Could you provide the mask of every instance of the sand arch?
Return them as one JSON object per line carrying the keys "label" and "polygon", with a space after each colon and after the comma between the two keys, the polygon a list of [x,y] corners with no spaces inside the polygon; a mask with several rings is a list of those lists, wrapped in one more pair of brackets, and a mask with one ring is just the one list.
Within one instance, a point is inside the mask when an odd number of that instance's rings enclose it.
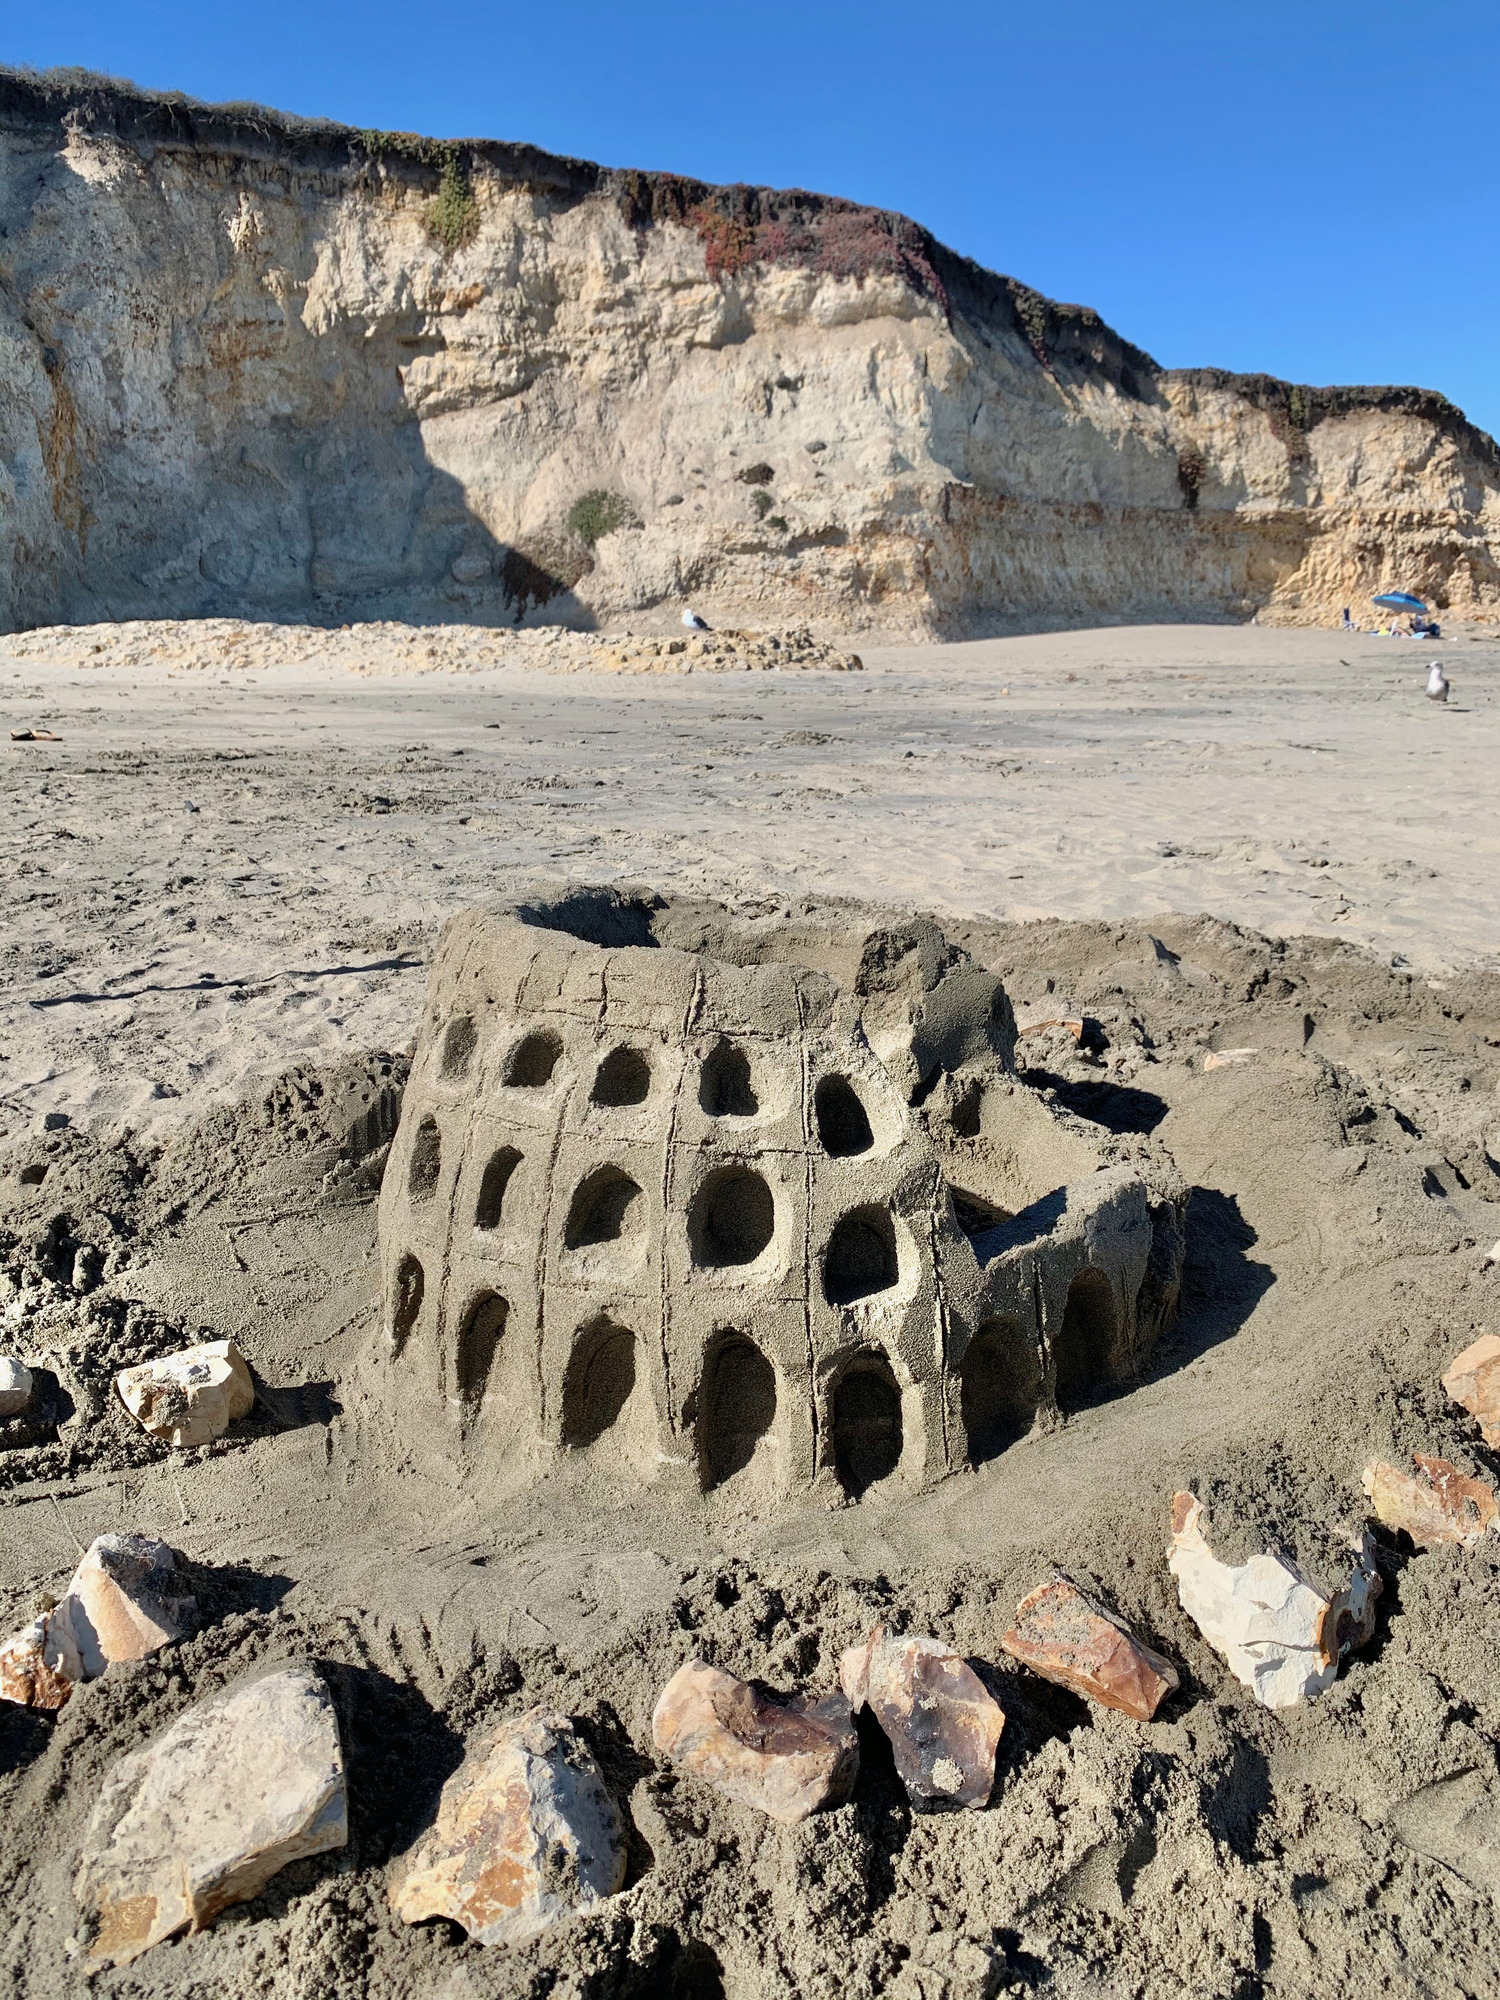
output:
{"label": "sand arch", "polygon": [[776,1228],[776,1200],[766,1179],[753,1168],[737,1162],[719,1168],[707,1177],[693,1202],[688,1219],[689,1242],[694,1263],[701,1268],[722,1269],[754,1265],[772,1245]]}
{"label": "sand arch", "polygon": [[1087,1266],[1074,1277],[1069,1288],[1062,1324],[1053,1342],[1055,1377],[1054,1391],[1058,1406],[1065,1414],[1096,1401],[1110,1383],[1117,1326],[1116,1307],[1110,1283],[1102,1271]]}
{"label": "sand arch", "polygon": [[815,1092],[814,1105],[818,1136],[825,1152],[832,1158],[856,1157],[870,1151],[875,1145],[874,1134],[865,1105],[849,1080],[841,1075],[829,1075],[820,1080]]}
{"label": "sand arch", "polygon": [[757,1116],[760,1109],[760,1098],[755,1088],[752,1065],[747,1051],[736,1043],[723,1039],[714,1049],[701,1067],[699,1099],[703,1111],[712,1118],[748,1118]]}
{"label": "sand arch", "polygon": [[727,1331],[718,1336],[707,1351],[697,1402],[696,1439],[701,1481],[706,1492],[719,1487],[749,1466],[760,1441],[771,1432],[777,1413],[776,1369],[751,1339],[737,1332]]}
{"label": "sand arch", "polygon": [[634,1046],[626,1044],[616,1048],[602,1061],[595,1075],[591,1096],[591,1103],[604,1108],[630,1108],[644,1103],[650,1093],[652,1078],[651,1066],[645,1055]]}
{"label": "sand arch", "polygon": [[562,1405],[562,1443],[575,1450],[591,1447],[618,1423],[637,1386],[636,1336],[628,1328],[608,1316],[602,1316],[579,1331],[564,1381]]}
{"label": "sand arch", "polygon": [[429,1115],[418,1125],[408,1165],[408,1192],[413,1203],[419,1204],[430,1200],[436,1190],[441,1170],[442,1149],[440,1131],[435,1117]]}
{"label": "sand arch", "polygon": [[969,1139],[978,1137],[981,1127],[984,1095],[982,1087],[976,1082],[970,1081],[961,1091],[954,1102],[950,1116],[950,1124],[956,1136]]}
{"label": "sand arch", "polygon": [[512,1087],[524,1089],[541,1089],[550,1083],[563,1052],[562,1039],[553,1031],[543,1030],[523,1036],[507,1057],[503,1074],[505,1082]]}
{"label": "sand arch", "polygon": [[455,1354],[455,1390],[458,1399],[470,1416],[477,1413],[484,1400],[509,1315],[509,1303],[499,1294],[487,1291],[480,1294],[470,1302],[461,1323]]}
{"label": "sand arch", "polygon": [[861,1350],[844,1367],[835,1380],[829,1399],[830,1456],[839,1481],[849,1499],[860,1499],[870,1487],[889,1477],[900,1465],[905,1443],[901,1391],[887,1357],[878,1350]]}
{"label": "sand arch", "polygon": [[425,1291],[425,1276],[422,1265],[416,1257],[408,1253],[401,1258],[396,1273],[390,1335],[393,1354],[399,1359],[420,1317]]}
{"label": "sand arch", "polygon": [[1014,1319],[997,1317],[982,1323],[971,1340],[960,1365],[960,1409],[969,1463],[976,1468],[990,1461],[1029,1432],[1035,1419],[1043,1381],[1040,1359],[1035,1346]]}
{"label": "sand arch", "polygon": [[505,1197],[515,1170],[521,1163],[523,1155],[515,1146],[503,1145],[493,1152],[485,1165],[475,1206],[474,1228],[486,1231],[497,1229],[503,1217]]}
{"label": "sand arch", "polygon": [[895,1288],[900,1279],[900,1265],[895,1225],[889,1210],[871,1203],[844,1216],[833,1229],[823,1260],[823,1287],[830,1304],[844,1307]]}
{"label": "sand arch", "polygon": [[613,1244],[627,1245],[641,1238],[644,1228],[644,1198],[639,1183],[622,1168],[609,1163],[590,1172],[578,1186],[571,1201],[564,1230],[564,1248],[569,1251],[581,1251]]}
{"label": "sand arch", "polygon": [[440,1075],[444,1081],[461,1081],[468,1073],[478,1041],[478,1029],[472,1015],[461,1015],[450,1021],[443,1037],[440,1065]]}

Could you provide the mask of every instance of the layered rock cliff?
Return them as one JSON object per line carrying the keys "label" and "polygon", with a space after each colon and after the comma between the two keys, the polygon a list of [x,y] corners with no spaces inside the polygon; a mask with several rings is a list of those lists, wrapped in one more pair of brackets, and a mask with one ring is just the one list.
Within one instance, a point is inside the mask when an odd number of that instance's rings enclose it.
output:
{"label": "layered rock cliff", "polygon": [[436,143],[152,96],[84,76],[0,78],[0,627],[149,616],[617,621],[690,599],[713,618],[937,635],[1111,618],[1324,618],[1384,587],[1411,588],[1457,613],[1500,613],[1500,453],[1441,396],[1414,389],[1312,389],[1212,370],[1165,371],[1085,309],[1061,306],[952,254],[904,219],[831,199],[608,170],[513,145]]}

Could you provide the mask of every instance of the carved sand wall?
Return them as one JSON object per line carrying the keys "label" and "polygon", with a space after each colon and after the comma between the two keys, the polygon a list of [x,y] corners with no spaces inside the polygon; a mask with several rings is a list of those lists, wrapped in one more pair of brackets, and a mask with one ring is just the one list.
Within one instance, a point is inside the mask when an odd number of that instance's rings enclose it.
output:
{"label": "carved sand wall", "polygon": [[1164,1153],[1139,1140],[1128,1157],[1106,1131],[1061,1113],[1013,1073],[1014,1022],[1000,982],[945,943],[935,926],[760,935],[752,963],[662,943],[645,907],[580,896],[517,919],[469,912],[444,929],[380,1207],[386,1384],[408,1430],[438,1417],[438,1450],[471,1475],[525,1476],[570,1459],[614,1477],[767,1503],[809,1489],[855,1498],[886,1479],[911,1490],[990,1457],[1043,1423],[1133,1378],[1175,1308],[1182,1253],[1183,1188]]}

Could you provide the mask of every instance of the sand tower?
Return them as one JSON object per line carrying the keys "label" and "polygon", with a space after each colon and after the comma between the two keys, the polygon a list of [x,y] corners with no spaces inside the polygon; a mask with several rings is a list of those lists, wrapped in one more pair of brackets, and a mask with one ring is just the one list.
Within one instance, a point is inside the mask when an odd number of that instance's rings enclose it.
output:
{"label": "sand tower", "polygon": [[738,922],[713,909],[578,891],[505,916],[466,912],[443,930],[379,1211],[388,1366],[403,1399],[441,1410],[456,1466],[524,1473],[578,1455],[610,1476],[767,1501],[812,1488],[856,1498],[883,1481],[913,1490],[974,1463],[1131,1376],[1174,1309],[1182,1254],[1182,1188],[1164,1153],[1062,1113],[1014,1076],[1014,1019],[1001,984],[921,920],[873,929],[835,911]]}

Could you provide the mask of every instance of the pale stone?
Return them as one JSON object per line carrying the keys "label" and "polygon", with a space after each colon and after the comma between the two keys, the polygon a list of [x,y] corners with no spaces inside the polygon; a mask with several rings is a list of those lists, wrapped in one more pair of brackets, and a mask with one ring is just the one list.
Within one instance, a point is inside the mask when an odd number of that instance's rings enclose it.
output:
{"label": "pale stone", "polygon": [[1454,1358],[1441,1381],[1448,1395],[1478,1420],[1484,1441],[1491,1446],[1500,1445],[1500,1337],[1486,1333]]}
{"label": "pale stone", "polygon": [[1203,1066],[1205,1071],[1211,1071],[1221,1067],[1240,1066],[1252,1060],[1260,1051],[1255,1048],[1236,1048],[1219,1051],[1210,1051],[1205,1057]]}
{"label": "pale stone", "polygon": [[1003,1650],[1042,1677],[1143,1722],[1151,1719],[1163,1699],[1180,1685],[1177,1671],[1165,1658],[1141,1642],[1108,1609],[1063,1575],[1026,1596],[1017,1607],[1014,1625],[999,1640]]}
{"label": "pale stone", "polygon": [[74,1681],[97,1678],[110,1662],[141,1659],[192,1631],[197,1616],[195,1599],[178,1588],[175,1552],[165,1543],[146,1536],[105,1535],[96,1539],[81,1561],[49,1622],[47,1660]]}
{"label": "pale stone", "polygon": [[33,1378],[31,1372],[18,1358],[0,1355],[0,1419],[23,1414],[30,1405],[33,1394]]}
{"label": "pale stone", "polygon": [[1417,1469],[1415,1477],[1386,1462],[1376,1460],[1366,1467],[1362,1481],[1377,1521],[1393,1530],[1404,1531],[1420,1546],[1453,1543],[1471,1547],[1500,1526],[1500,1506],[1492,1482],[1465,1476],[1449,1461],[1417,1455],[1413,1461]]}
{"label": "pale stone", "polygon": [[858,1774],[858,1741],[848,1702],[837,1700],[837,1714],[822,1703],[780,1704],[761,1695],[749,1684],[696,1658],[679,1669],[667,1683],[652,1714],[654,1744],[681,1769],[707,1782],[729,1798],[756,1808],[784,1824],[794,1824],[825,1807],[844,1802]]}
{"label": "pale stone", "polygon": [[88,1831],[74,1888],[80,1908],[93,1928],[91,1958],[121,1966],[186,1927],[202,1930],[226,1907],[256,1895],[289,1862],[345,1846],[348,1835],[344,1769],[336,1718],[328,1687],[311,1665],[293,1665],[223,1691],[189,1709],[141,1750],[120,1758],[107,1774]]}
{"label": "pale stone", "polygon": [[434,1825],[417,1844],[391,1891],[392,1908],[408,1924],[439,1916],[457,1922],[480,1944],[521,1945],[566,1917],[595,1906],[623,1886],[627,1856],[620,1816],[588,1748],[567,1718],[537,1707],[504,1727],[483,1752],[471,1754],[443,1788]]}
{"label": "pale stone", "polygon": [[254,1390],[246,1363],[231,1339],[196,1346],[120,1372],[115,1387],[127,1409],[148,1433],[181,1448],[203,1445],[222,1435],[230,1422],[249,1414],[254,1402]]}
{"label": "pale stone", "polygon": [[926,1811],[982,1810],[993,1788],[996,1750],[1005,1719],[1002,1709],[955,1651],[935,1639],[920,1636],[892,1637],[878,1624],[864,1643],[843,1653],[840,1664],[841,1684],[854,1712],[867,1705],[892,1745],[896,1767],[914,1805]]}
{"label": "pale stone", "polygon": [[1330,1599],[1288,1557],[1268,1552],[1254,1556],[1237,1568],[1216,1559],[1207,1540],[1201,1503],[1189,1492],[1174,1495],[1173,1535],[1167,1563],[1177,1582],[1181,1604],[1235,1675],[1266,1707],[1288,1707],[1321,1694],[1334,1683],[1340,1660],[1372,1636],[1375,1604],[1381,1588],[1368,1535],[1352,1544],[1353,1565],[1348,1585]]}
{"label": "pale stone", "polygon": [[27,1626],[0,1645],[0,1699],[39,1710],[54,1711],[61,1708],[71,1695],[73,1682],[60,1668],[49,1664],[47,1658],[47,1639],[50,1614],[41,1614]]}

